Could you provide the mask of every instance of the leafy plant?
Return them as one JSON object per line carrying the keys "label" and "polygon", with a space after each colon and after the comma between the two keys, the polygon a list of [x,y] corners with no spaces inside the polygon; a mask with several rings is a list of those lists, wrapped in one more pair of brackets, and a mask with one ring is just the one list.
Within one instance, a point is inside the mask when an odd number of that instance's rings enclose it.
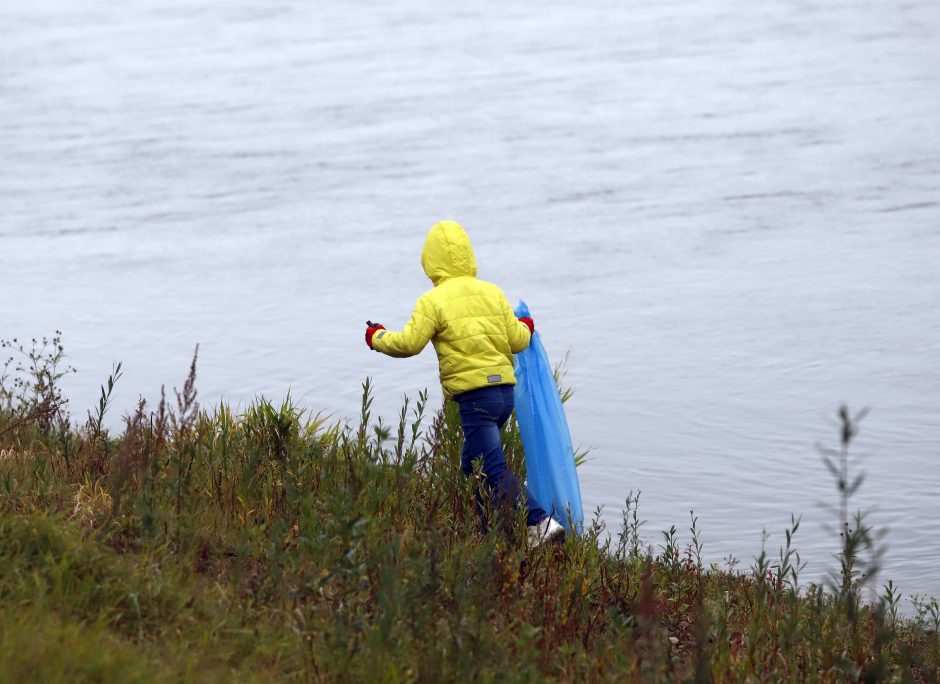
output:
{"label": "leafy plant", "polygon": [[66,425],[68,421],[67,400],[62,397],[61,381],[76,369],[64,363],[65,354],[60,331],[56,331],[52,338],[32,339],[28,347],[15,338],[11,340],[0,340],[0,350],[8,350],[10,354],[0,370],[0,437],[23,425],[34,424],[44,433],[50,432],[54,427]]}

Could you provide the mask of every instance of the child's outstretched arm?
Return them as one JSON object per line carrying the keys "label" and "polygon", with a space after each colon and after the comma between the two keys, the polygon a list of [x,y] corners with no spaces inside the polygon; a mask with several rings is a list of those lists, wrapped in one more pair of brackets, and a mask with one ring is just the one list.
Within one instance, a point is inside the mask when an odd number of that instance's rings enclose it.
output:
{"label": "child's outstretched arm", "polygon": [[395,332],[382,329],[377,331],[372,338],[372,349],[394,357],[406,357],[415,355],[421,352],[437,331],[438,323],[436,314],[433,308],[423,295],[418,301],[410,320],[400,332]]}

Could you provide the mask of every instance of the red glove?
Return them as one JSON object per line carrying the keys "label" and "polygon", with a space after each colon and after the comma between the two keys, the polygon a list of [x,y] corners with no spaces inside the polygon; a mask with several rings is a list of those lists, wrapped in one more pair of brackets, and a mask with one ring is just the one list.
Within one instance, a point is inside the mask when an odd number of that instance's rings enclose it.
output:
{"label": "red glove", "polygon": [[534,333],[535,329],[534,322],[532,318],[528,317],[517,318],[530,329],[530,333]]}
{"label": "red glove", "polygon": [[369,348],[373,350],[372,339],[373,337],[378,330],[383,330],[385,329],[383,325],[376,323],[374,324],[369,324],[366,331],[365,336],[365,341]]}

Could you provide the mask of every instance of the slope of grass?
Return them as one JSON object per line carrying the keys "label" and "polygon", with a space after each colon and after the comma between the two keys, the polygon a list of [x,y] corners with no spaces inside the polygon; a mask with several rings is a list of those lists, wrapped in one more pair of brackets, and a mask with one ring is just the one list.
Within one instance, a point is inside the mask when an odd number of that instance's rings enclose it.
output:
{"label": "slope of grass", "polygon": [[[874,606],[860,601],[862,586],[878,560],[871,533],[862,516],[846,521],[841,567],[830,588],[800,585],[791,529],[778,559],[759,558],[747,573],[703,567],[693,518],[693,544],[680,549],[671,529],[656,550],[641,541],[636,495],[627,498],[623,529],[610,538],[597,515],[581,536],[554,548],[528,549],[518,519],[500,521],[483,534],[473,502],[475,482],[459,472],[460,420],[451,409],[426,417],[426,398],[404,407],[397,427],[372,422],[367,382],[359,425],[339,425],[301,412],[288,400],[277,406],[261,399],[239,415],[223,405],[205,412],[196,404],[195,363],[184,389],[152,410],[142,403],[117,436],[100,427],[111,396],[106,385],[97,413],[83,426],[70,425],[40,392],[8,391],[0,413],[0,681],[499,681],[938,681],[940,660],[936,602],[922,601],[916,619],[899,618],[893,593]],[[843,466],[855,419],[844,413],[842,445],[831,461],[846,503],[852,489]],[[508,458],[520,470],[523,462],[518,433],[511,424],[505,435]]]}

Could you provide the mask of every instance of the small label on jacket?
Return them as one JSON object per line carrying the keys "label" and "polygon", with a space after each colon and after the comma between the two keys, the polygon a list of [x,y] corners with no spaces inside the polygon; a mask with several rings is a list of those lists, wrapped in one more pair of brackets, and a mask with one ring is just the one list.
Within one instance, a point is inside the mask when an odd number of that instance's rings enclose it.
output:
{"label": "small label on jacket", "polygon": [[489,383],[497,383],[501,381],[501,375],[491,375],[487,377],[488,384]]}

